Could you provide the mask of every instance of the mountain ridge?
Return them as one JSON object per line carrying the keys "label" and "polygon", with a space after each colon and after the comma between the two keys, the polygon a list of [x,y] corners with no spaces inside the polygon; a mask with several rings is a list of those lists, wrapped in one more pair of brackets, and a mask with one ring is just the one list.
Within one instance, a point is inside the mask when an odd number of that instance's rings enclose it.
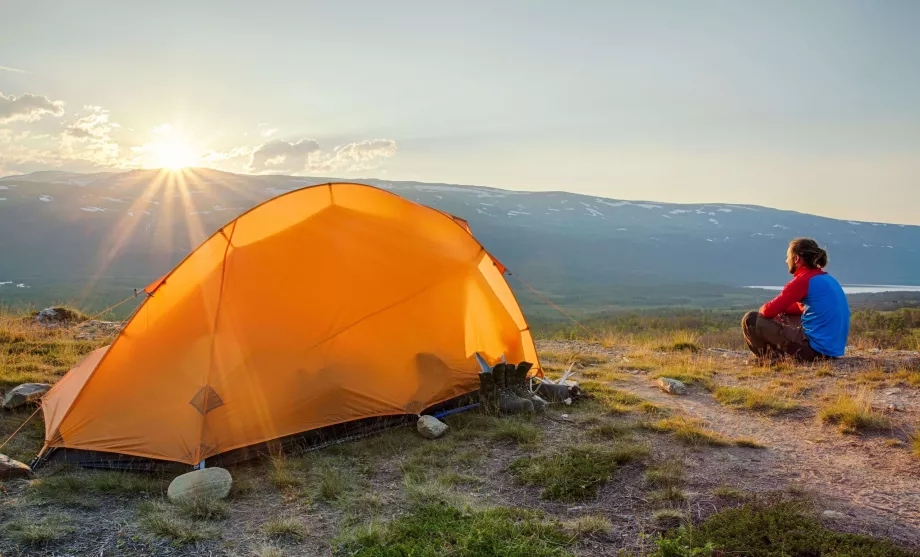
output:
{"label": "mountain ridge", "polygon": [[49,292],[62,285],[91,298],[96,289],[124,288],[127,281],[142,282],[163,275],[217,228],[257,204],[295,189],[330,182],[362,182],[466,219],[480,242],[506,265],[549,295],[605,301],[618,285],[653,285],[707,283],[737,286],[782,284],[788,279],[782,262],[787,242],[795,236],[813,236],[830,249],[830,270],[842,283],[920,285],[920,227],[902,224],[842,220],[756,205],[727,203],[678,203],[617,199],[563,191],[529,192],[481,186],[425,182],[276,175],[247,175],[195,168],[178,174],[157,170],[89,173],[50,171],[0,178],[0,283],[26,284],[14,297],[9,284],[0,285],[0,300],[42,298],[36,291]]}

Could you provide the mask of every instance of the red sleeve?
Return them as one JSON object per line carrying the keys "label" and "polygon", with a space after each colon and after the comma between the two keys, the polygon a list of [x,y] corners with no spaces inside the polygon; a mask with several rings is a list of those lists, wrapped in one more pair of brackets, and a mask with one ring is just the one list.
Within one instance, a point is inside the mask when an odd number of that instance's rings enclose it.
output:
{"label": "red sleeve", "polygon": [[787,284],[779,295],[773,300],[765,304],[761,307],[760,312],[763,316],[771,319],[783,313],[793,309],[793,305],[800,315],[802,313],[798,303],[807,296],[809,283],[812,273],[807,273],[795,278]]}
{"label": "red sleeve", "polygon": [[799,302],[795,302],[792,304],[781,313],[793,316],[800,316],[804,314],[804,306]]}

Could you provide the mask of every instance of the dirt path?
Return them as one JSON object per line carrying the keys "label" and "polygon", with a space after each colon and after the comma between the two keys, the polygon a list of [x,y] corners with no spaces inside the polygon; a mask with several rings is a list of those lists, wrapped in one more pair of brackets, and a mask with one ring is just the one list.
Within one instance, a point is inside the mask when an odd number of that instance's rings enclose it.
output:
{"label": "dirt path", "polygon": [[[694,475],[701,479],[724,478],[725,482],[753,491],[772,491],[790,485],[797,485],[817,495],[825,509],[844,513],[847,517],[837,519],[837,527],[850,531],[881,534],[907,544],[920,546],[920,462],[903,449],[885,446],[885,438],[845,436],[830,427],[821,425],[808,410],[793,417],[773,418],[723,407],[705,390],[694,388],[687,396],[674,396],[661,392],[646,376],[636,376],[626,382],[636,394],[708,422],[713,429],[731,438],[753,438],[768,448],[753,455],[748,451],[724,451],[698,461]],[[623,389],[624,382],[619,380],[615,385]]]}

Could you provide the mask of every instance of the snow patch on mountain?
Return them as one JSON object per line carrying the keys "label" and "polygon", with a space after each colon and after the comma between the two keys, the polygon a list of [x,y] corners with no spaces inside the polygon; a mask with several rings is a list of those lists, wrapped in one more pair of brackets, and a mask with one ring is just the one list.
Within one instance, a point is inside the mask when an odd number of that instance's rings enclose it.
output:
{"label": "snow patch on mountain", "polygon": [[106,209],[99,207],[95,206],[92,206],[88,207],[83,207],[79,208],[83,211],[88,212],[104,212],[107,210]]}
{"label": "snow patch on mountain", "polygon": [[46,195],[40,195],[38,199],[43,202],[52,202],[54,198],[52,196]]}

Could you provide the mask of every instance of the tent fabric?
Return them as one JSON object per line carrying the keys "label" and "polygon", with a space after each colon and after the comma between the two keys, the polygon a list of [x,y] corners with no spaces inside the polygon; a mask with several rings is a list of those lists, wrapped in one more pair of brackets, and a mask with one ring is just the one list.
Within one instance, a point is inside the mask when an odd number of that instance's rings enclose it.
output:
{"label": "tent fabric", "polygon": [[45,395],[46,446],[111,452],[192,464],[226,451],[340,423],[370,417],[419,413],[429,406],[477,390],[479,368],[473,353],[480,352],[491,362],[527,360],[539,364],[530,330],[498,263],[473,237],[466,222],[377,188],[359,184],[339,183],[307,187],[276,197],[237,217],[204,242],[171,272],[144,290],[150,294],[111,346],[92,352]]}

